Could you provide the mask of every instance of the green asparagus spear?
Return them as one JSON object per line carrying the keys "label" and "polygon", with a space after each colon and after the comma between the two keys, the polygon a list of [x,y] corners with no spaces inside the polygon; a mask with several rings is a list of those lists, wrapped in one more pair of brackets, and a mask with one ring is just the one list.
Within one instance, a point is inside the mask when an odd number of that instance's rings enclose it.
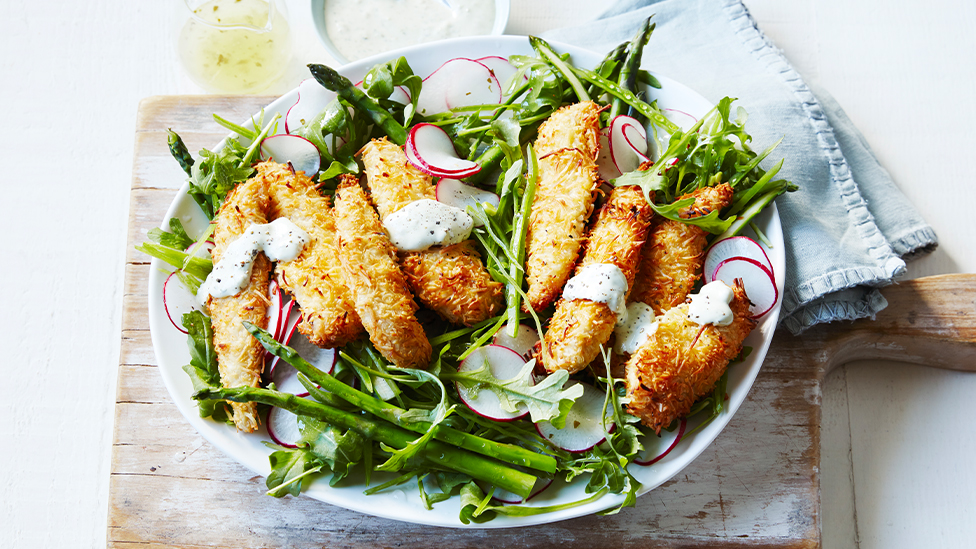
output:
{"label": "green asparagus spear", "polygon": [[192,175],[192,168],[194,161],[187,148],[179,135],[170,129],[167,129],[169,150],[188,176]]}
{"label": "green asparagus spear", "polygon": [[[344,429],[350,429],[369,439],[378,441],[398,449],[404,448],[416,438],[414,434],[399,427],[358,414],[351,413],[287,393],[266,389],[249,387],[221,388],[214,387],[199,391],[192,396],[198,400],[227,400],[235,402],[256,402],[275,406],[299,415],[312,417]],[[436,466],[450,469],[490,483],[502,489],[510,491],[527,498],[537,478],[487,458],[435,440],[428,443],[422,451],[425,458]]]}
{"label": "green asparagus spear", "polygon": [[[636,94],[637,77],[641,62],[643,50],[649,39],[656,25],[650,23],[651,17],[644,21],[641,28],[632,40],[627,48],[627,55],[621,68],[617,82],[624,89]],[[609,115],[611,120],[616,116],[624,113],[625,102],[620,97],[614,97]]]}
{"label": "green asparagus spear", "polygon": [[404,145],[406,141],[407,131],[390,113],[362,91],[354,86],[352,82],[330,67],[319,64],[308,64],[309,69],[316,81],[326,88],[337,93],[365,115],[370,117],[377,125],[381,127],[392,141],[399,145]]}
{"label": "green asparagus spear", "polygon": [[[348,386],[304,360],[295,350],[274,340],[269,333],[245,321],[244,326],[268,351],[284,360],[324,389],[358,407],[398,426],[419,433],[426,433],[431,427],[430,423],[403,419],[406,410]],[[434,437],[438,440],[509,463],[551,473],[556,471],[556,460],[550,456],[538,453],[513,445],[489,440],[439,424],[435,429]]]}
{"label": "green asparagus spear", "polygon": [[651,120],[657,125],[664,128],[670,133],[674,133],[680,130],[678,126],[669,120],[654,107],[638,98],[635,94],[622,88],[618,83],[607,80],[593,71],[572,67],[572,71],[581,78],[595,85],[610,95],[621,99],[628,105],[644,116]]}
{"label": "green asparagus spear", "polygon": [[589,101],[590,97],[583,85],[574,73],[571,65],[567,65],[565,61],[556,53],[546,41],[540,38],[530,36],[529,41],[532,46],[548,64],[556,70],[570,85],[576,94],[579,102]]}

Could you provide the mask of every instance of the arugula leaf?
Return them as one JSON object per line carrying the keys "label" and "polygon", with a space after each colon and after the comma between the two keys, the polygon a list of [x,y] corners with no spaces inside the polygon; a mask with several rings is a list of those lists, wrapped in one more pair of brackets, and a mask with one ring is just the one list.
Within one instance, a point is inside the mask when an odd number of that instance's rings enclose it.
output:
{"label": "arugula leaf", "polygon": [[568,379],[568,372],[560,370],[549,375],[539,383],[532,385],[532,373],[536,362],[531,359],[513,379],[498,380],[492,373],[487,362],[478,369],[463,372],[443,373],[441,377],[459,382],[467,388],[475,398],[480,390],[490,390],[497,395],[504,410],[515,413],[521,403],[528,408],[532,422],[548,421],[558,428],[564,428],[567,414],[574,401],[582,395],[583,387],[579,384],[563,389],[564,385]]}
{"label": "arugula leaf", "polygon": [[[190,364],[184,365],[183,369],[189,376],[195,392],[211,387],[219,387],[221,383],[217,361],[216,350],[213,343],[213,332],[211,319],[198,310],[183,314],[182,325],[188,332],[188,346],[191,358]],[[197,401],[200,417],[211,417],[217,421],[225,422],[229,420],[223,401],[215,400],[203,400]]]}
{"label": "arugula leaf", "polygon": [[333,486],[348,475],[356,464],[363,460],[363,449],[367,446],[365,438],[357,432],[350,430],[344,431],[329,424],[306,416],[299,416],[299,429],[301,436],[296,444],[300,447],[307,447],[308,451],[323,465],[331,470],[333,474],[329,484]]}
{"label": "arugula leaf", "polygon": [[301,490],[303,480],[306,476],[321,471],[322,465],[311,451],[304,448],[288,449],[266,442],[264,444],[270,448],[278,449],[269,456],[270,465],[272,469],[266,480],[266,485],[269,490],[266,494],[280,498],[287,494],[298,496]]}

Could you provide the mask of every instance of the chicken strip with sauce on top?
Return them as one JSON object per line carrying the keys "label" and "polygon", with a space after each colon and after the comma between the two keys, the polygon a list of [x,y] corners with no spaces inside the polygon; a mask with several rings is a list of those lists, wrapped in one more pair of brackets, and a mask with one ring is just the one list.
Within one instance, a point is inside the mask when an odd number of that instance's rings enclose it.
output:
{"label": "chicken strip with sauce on top", "polygon": [[[449,322],[456,324],[472,325],[498,314],[502,308],[502,286],[489,275],[471,240],[447,246],[436,246],[422,251],[398,252],[400,264],[415,295],[420,302]],[[411,165],[402,149],[385,138],[371,140],[360,152],[371,197],[382,220],[416,200],[436,199],[435,187],[428,176]]]}
{"label": "chicken strip with sauce on top", "polygon": [[670,309],[656,320],[657,328],[627,361],[625,383],[630,402],[627,406],[628,412],[641,418],[642,423],[659,434],[662,428],[668,427],[674,420],[687,415],[696,401],[711,392],[732,359],[738,355],[745,339],[757,323],[751,317],[749,300],[739,279],[731,289],[733,297],[729,305],[732,313],[732,322],[726,326],[711,324],[700,325],[688,317],[690,304],[683,304]]}
{"label": "chicken strip with sauce on top", "polygon": [[[628,289],[632,285],[653,212],[638,186],[616,187],[600,211],[589,233],[582,259],[575,273],[589,266],[603,264],[613,265],[620,269],[626,279]],[[581,370],[600,353],[600,346],[610,339],[617,321],[617,315],[608,304],[584,299],[563,299],[557,302],[556,309],[543,339],[542,352],[538,355],[549,373],[563,368],[571,373]],[[626,293],[621,298],[621,303],[626,302]]]}
{"label": "chicken strip with sauce on top", "polygon": [[[213,337],[221,381],[224,387],[260,386],[265,349],[241,324],[246,321],[265,329],[271,262],[259,251],[254,260],[249,281],[242,291],[230,297],[209,297],[208,302],[214,333]],[[215,217],[213,260],[217,263],[232,242],[241,237],[251,224],[263,224],[267,222],[266,214],[269,204],[266,181],[260,177],[254,177],[234,187]],[[258,430],[259,422],[256,403],[242,403],[230,402],[233,422],[240,431],[251,432]]]}
{"label": "chicken strip with sauce on top", "polygon": [[339,347],[358,337],[363,331],[362,323],[354,308],[352,298],[343,278],[341,266],[335,250],[335,225],[328,198],[321,196],[311,179],[300,172],[296,174],[286,166],[272,162],[257,164],[258,176],[265,180],[271,197],[270,218],[286,217],[311,237],[296,260],[278,262],[275,271],[279,285],[295,299],[301,308],[302,320],[296,328],[315,345],[325,348]]}
{"label": "chicken strip with sauce on top", "polygon": [[406,278],[396,261],[395,250],[367,196],[360,186],[356,177],[346,174],[341,177],[334,210],[337,233],[337,247],[344,278],[353,298],[355,307],[376,349],[387,359],[399,367],[414,368],[427,366],[431,354],[431,346],[415,315],[418,308],[409,289]]}

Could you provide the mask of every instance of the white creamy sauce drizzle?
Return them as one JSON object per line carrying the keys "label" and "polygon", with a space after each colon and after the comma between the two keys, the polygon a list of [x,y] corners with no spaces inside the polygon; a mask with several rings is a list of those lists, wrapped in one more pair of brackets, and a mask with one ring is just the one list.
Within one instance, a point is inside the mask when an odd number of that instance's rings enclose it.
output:
{"label": "white creamy sauce drizzle", "polygon": [[562,297],[567,300],[576,299],[583,299],[606,304],[615,314],[617,326],[627,321],[628,312],[625,302],[628,285],[626,278],[620,268],[612,264],[592,264],[584,267],[566,283]]}
{"label": "white creamy sauce drizzle", "polygon": [[459,209],[431,199],[422,199],[413,202],[389,215],[383,221],[383,225],[389,235],[391,242],[401,251],[422,251],[434,246],[445,246],[460,243],[469,238],[474,222],[470,215]]}
{"label": "white creamy sauce drizzle", "polygon": [[734,296],[732,289],[722,281],[716,280],[702,287],[699,293],[689,295],[690,303],[688,307],[688,318],[699,325],[710,324],[718,326],[726,326],[732,323],[734,315],[729,306]]}
{"label": "white creamy sauce drizzle", "polygon": [[338,50],[351,61],[416,44],[454,37],[489,34],[495,21],[494,0],[449,0],[450,7],[442,0],[328,0],[325,4],[325,21],[329,37]]}
{"label": "white creamy sauce drizzle", "polygon": [[657,331],[658,326],[653,309],[649,306],[641,302],[633,302],[627,306],[627,318],[625,322],[617,325],[614,331],[615,337],[614,351],[619,354],[624,353],[633,354],[652,335]]}
{"label": "white creamy sauce drizzle", "polygon": [[247,285],[250,279],[254,260],[259,252],[263,252],[270,261],[291,261],[296,259],[310,239],[307,233],[286,218],[279,218],[268,224],[251,224],[244,233],[229,245],[197,293],[198,300],[205,305],[209,296],[217,298],[233,296],[241,292]]}

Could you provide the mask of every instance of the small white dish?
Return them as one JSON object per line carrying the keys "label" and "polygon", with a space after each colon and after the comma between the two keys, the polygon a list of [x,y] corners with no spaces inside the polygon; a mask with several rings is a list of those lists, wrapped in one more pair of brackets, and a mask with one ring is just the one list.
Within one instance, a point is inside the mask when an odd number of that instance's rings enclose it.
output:
{"label": "small white dish", "polygon": [[[329,34],[326,19],[326,0],[310,0],[311,16],[319,39],[326,51],[340,64],[345,64],[359,59],[352,60],[339,51]],[[494,19],[491,29],[486,35],[496,36],[504,34],[510,14],[511,0],[494,0]],[[358,58],[370,57],[370,55],[363,55]],[[450,0],[441,0],[446,2]],[[418,45],[418,43],[409,45]]]}

